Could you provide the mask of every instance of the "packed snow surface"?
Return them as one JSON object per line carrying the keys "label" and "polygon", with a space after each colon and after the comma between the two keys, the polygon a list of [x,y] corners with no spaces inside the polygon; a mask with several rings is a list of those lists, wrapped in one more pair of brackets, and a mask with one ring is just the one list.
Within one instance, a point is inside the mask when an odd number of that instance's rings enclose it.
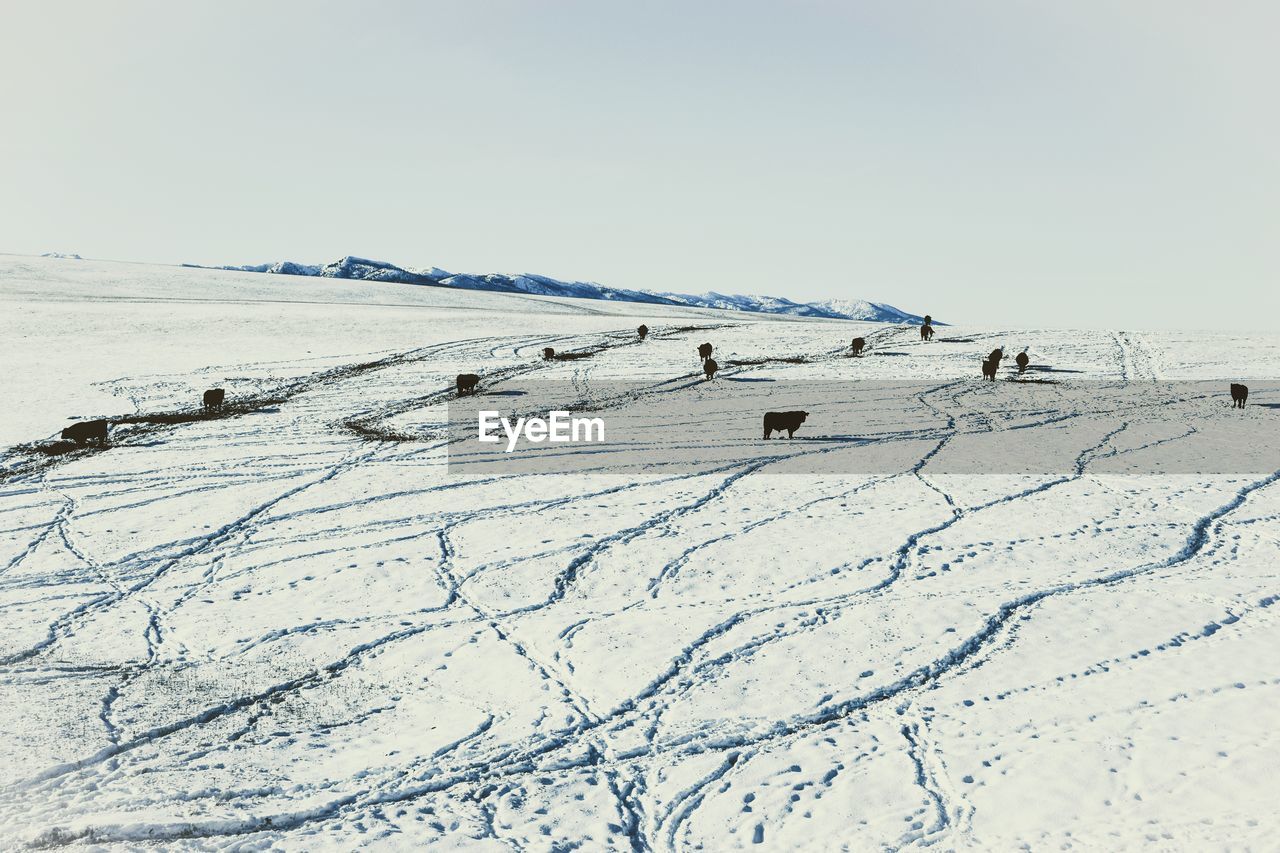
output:
{"label": "packed snow surface", "polygon": [[[0,354],[7,368],[4,469],[0,484],[0,847],[349,850],[354,848],[519,850],[854,849],[1273,849],[1280,829],[1271,781],[1280,759],[1280,472],[1224,476],[1134,476],[1091,472],[1094,460],[1142,451],[1120,416],[1099,410],[1029,414],[1021,400],[1053,385],[979,381],[976,362],[996,346],[1029,351],[1045,382],[1159,383],[1276,376],[1277,336],[947,327],[925,344],[914,327],[637,305],[316,278],[304,284],[250,273],[0,256]],[[811,411],[788,454],[843,453],[829,438],[862,428],[828,421],[807,380],[906,380],[936,417],[919,452],[889,474],[780,475],[758,456],[713,466],[532,476],[484,474],[445,463],[441,405],[459,372],[482,374],[482,393],[503,406],[538,376],[572,382],[585,393],[604,380],[638,381],[713,408],[718,396],[775,393],[779,408]],[[932,446],[968,434],[1080,441],[1060,473],[966,476],[935,472]],[[1220,423],[1274,423],[1280,398],[1262,391],[1241,411],[1219,397],[1202,402],[1168,441]],[[34,451],[70,420],[113,417],[111,446],[46,457]],[[168,423],[146,417],[193,410],[209,386],[249,403],[225,417]],[[711,340],[723,372],[701,382],[695,347]],[[592,357],[542,362],[544,346]],[[846,356],[853,336],[869,340],[864,358]],[[687,424],[718,441],[720,423]]]}
{"label": "packed snow surface", "polygon": [[227,270],[450,287],[479,290],[709,308],[804,317],[892,322],[919,322],[922,318],[883,303],[843,299],[801,303],[780,297],[717,293],[689,294],[657,291],[613,288],[592,282],[567,282],[540,275],[456,274],[434,267],[426,270],[406,269],[390,263],[347,255],[338,261],[324,265],[307,265],[287,261],[252,265],[217,267]]}

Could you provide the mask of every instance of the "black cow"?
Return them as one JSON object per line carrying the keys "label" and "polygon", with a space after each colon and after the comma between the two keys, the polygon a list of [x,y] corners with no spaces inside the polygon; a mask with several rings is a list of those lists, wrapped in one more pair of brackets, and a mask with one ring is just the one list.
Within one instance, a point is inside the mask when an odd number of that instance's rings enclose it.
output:
{"label": "black cow", "polygon": [[793,436],[795,431],[805,422],[808,413],[803,411],[790,411],[786,412],[766,412],[763,419],[764,439],[770,439],[772,432],[776,430],[780,433],[785,430],[788,434],[789,439]]}
{"label": "black cow", "polygon": [[1231,382],[1230,387],[1231,396],[1233,401],[1233,408],[1244,408],[1248,395],[1248,389],[1246,385]]}
{"label": "black cow", "polygon": [[104,419],[93,420],[75,423],[61,431],[61,438],[74,441],[77,446],[84,446],[90,441],[95,441],[101,446],[105,447],[108,439],[108,422]]}
{"label": "black cow", "polygon": [[927,341],[931,340],[934,335],[934,330],[931,324],[927,323],[921,326],[920,332],[922,340]]}
{"label": "black cow", "polygon": [[704,343],[698,346],[698,352],[700,359],[705,362],[711,355],[713,351],[713,346],[709,343]]}
{"label": "black cow", "polygon": [[206,390],[203,395],[203,406],[205,410],[221,409],[225,399],[225,389],[218,388]]}
{"label": "black cow", "polygon": [[992,381],[995,381],[996,377],[996,371],[998,366],[998,362],[989,359],[982,361],[982,369],[983,377]]}
{"label": "black cow", "polygon": [[553,360],[555,357],[555,352],[554,348],[548,347],[543,349],[543,356],[544,360]]}
{"label": "black cow", "polygon": [[464,394],[474,394],[480,378],[477,374],[459,374],[456,379],[456,385],[458,397]]}
{"label": "black cow", "polygon": [[1024,373],[1029,363],[1029,357],[1025,350],[1016,355],[1015,361],[1018,367],[1018,371],[1020,375]]}
{"label": "black cow", "polygon": [[642,324],[637,329],[639,337],[643,341],[647,335],[649,330],[647,326]]}
{"label": "black cow", "polygon": [[851,348],[853,356],[860,357],[866,345],[865,339],[862,337],[857,337],[852,340]]}
{"label": "black cow", "polygon": [[718,369],[718,364],[713,358],[707,358],[703,363],[703,368],[707,380],[713,379]]}

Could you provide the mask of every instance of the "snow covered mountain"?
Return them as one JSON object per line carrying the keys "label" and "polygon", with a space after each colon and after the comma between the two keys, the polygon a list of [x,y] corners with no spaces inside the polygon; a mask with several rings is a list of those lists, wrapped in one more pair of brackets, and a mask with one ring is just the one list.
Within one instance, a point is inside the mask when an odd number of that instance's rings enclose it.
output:
{"label": "snow covered mountain", "polygon": [[615,288],[592,282],[568,282],[534,274],[457,274],[434,267],[422,270],[401,267],[390,263],[347,255],[336,262],[323,265],[310,265],[286,261],[253,265],[205,267],[240,271],[377,281],[478,290],[710,308],[795,316],[887,322],[918,322],[923,318],[887,304],[858,300],[837,299],[810,303],[800,303],[781,297],[749,295],[730,295],[713,292],[694,294]]}
{"label": "snow covered mountain", "polygon": [[780,297],[745,295],[728,295],[714,292],[697,295],[666,293],[657,294],[679,304],[702,307],[797,316],[863,320],[881,322],[920,322],[923,318],[890,305],[857,299],[838,299],[804,303],[799,303]]}

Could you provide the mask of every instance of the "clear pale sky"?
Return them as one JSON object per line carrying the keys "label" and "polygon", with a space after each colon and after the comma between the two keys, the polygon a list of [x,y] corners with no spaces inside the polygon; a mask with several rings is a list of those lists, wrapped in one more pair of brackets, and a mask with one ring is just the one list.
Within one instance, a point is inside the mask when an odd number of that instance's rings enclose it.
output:
{"label": "clear pale sky", "polygon": [[441,2],[4,2],[0,44],[0,250],[163,262],[244,263],[283,259],[322,263],[348,253],[459,271],[535,272],[626,287],[768,293],[798,300],[861,296],[949,320],[1026,326],[1265,327],[1276,310],[1280,256],[1280,5],[1271,0],[1103,0],[971,2],[567,2],[516,0]]}

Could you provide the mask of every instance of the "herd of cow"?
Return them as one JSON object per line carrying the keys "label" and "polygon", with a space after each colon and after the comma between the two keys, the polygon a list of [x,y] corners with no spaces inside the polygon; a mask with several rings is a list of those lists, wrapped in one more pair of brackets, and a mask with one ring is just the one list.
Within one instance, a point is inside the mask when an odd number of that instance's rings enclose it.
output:
{"label": "herd of cow", "polygon": [[[100,446],[105,446],[109,437],[109,422],[106,418],[75,423],[63,429],[60,434],[62,439],[72,441],[78,446],[84,446],[91,442],[95,442]],[[203,394],[203,407],[206,412],[215,412],[222,409],[225,399],[225,389],[207,389]]]}
{"label": "herd of cow", "polygon": [[[995,381],[998,367],[1000,362],[1004,358],[1003,348],[999,347],[991,352],[981,365],[983,377],[991,381]],[[1025,350],[1016,356],[1015,361],[1018,367],[1018,374],[1024,374],[1029,364],[1029,357]]]}
{"label": "herd of cow", "polygon": [[[107,418],[74,423],[61,431],[61,437],[82,447],[93,441],[104,447],[108,439],[109,425]],[[790,438],[807,417],[807,411],[769,412],[764,415],[764,438],[769,439],[774,431],[781,433],[785,430]],[[712,357],[713,345],[706,341],[696,348],[707,380],[713,379],[720,366]],[[985,380],[995,381],[998,367],[1004,356],[1003,347],[997,347],[981,363],[982,374]],[[465,372],[456,376],[456,388],[458,396],[474,394],[480,381],[480,375]],[[225,400],[225,389],[211,389],[203,393],[203,408],[207,413],[221,410]],[[1244,408],[1249,389],[1241,383],[1230,383],[1230,390],[1233,408]],[[926,315],[920,328],[921,341],[931,341],[934,335],[931,315]],[[851,343],[851,355],[861,357],[866,347],[865,337],[854,337]],[[1030,358],[1025,349],[1014,358],[1020,375],[1026,372]],[[555,349],[548,347],[543,349],[543,359],[556,360]],[[637,328],[639,339],[643,341],[650,330],[643,324]]]}

